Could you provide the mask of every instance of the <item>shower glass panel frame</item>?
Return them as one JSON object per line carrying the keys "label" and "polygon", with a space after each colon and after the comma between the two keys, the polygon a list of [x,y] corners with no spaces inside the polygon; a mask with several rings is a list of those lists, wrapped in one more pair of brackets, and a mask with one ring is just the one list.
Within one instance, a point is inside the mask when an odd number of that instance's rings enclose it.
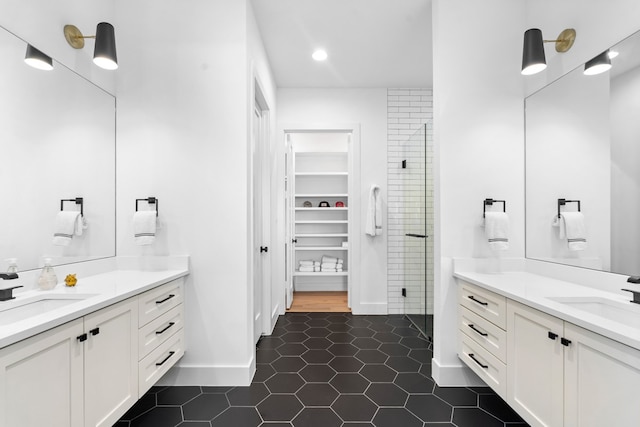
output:
{"label": "shower glass panel frame", "polygon": [[401,150],[404,158],[401,164],[402,172],[402,199],[400,216],[404,235],[402,242],[403,250],[402,254],[404,283],[404,313],[427,339],[432,340],[433,332],[433,227],[434,220],[433,191],[433,142],[431,121],[420,126],[402,145]]}

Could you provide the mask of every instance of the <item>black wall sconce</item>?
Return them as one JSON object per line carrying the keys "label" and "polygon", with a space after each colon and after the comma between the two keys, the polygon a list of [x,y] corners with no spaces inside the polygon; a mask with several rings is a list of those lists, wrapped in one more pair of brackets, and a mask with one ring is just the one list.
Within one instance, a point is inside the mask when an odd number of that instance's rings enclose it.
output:
{"label": "black wall sconce", "polygon": [[595,75],[600,74],[607,71],[612,67],[611,63],[611,59],[608,49],[585,63],[584,75]]}
{"label": "black wall sconce", "polygon": [[549,42],[554,42],[556,51],[562,53],[566,52],[573,46],[576,36],[576,31],[573,29],[566,29],[562,31],[556,40],[543,40],[541,29],[533,28],[527,30],[524,34],[524,41],[522,67],[522,75],[530,75],[538,73],[546,68],[546,59],[544,51],[544,43]]}
{"label": "black wall sconce", "polygon": [[34,47],[30,44],[27,44],[27,47],[24,61],[27,64],[36,69],[49,71],[53,69],[53,65],[52,58],[41,51]]}
{"label": "black wall sconce", "polygon": [[76,49],[82,49],[84,46],[84,38],[95,38],[95,44],[93,61],[96,65],[104,69],[110,70],[114,70],[118,68],[114,31],[114,28],[110,23],[102,22],[97,25],[95,36],[84,36],[76,26],[72,25],[65,25],[64,30],[65,38],[70,46]]}

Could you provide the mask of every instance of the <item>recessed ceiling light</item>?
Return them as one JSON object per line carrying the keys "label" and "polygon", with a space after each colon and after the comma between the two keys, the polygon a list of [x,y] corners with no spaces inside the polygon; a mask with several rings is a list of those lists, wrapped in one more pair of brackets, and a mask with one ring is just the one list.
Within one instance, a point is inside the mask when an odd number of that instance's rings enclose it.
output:
{"label": "recessed ceiling light", "polygon": [[611,60],[619,55],[619,51],[609,50],[608,55]]}
{"label": "recessed ceiling light", "polygon": [[327,59],[328,57],[328,55],[326,51],[322,49],[317,49],[317,50],[313,52],[312,57],[314,60],[319,61],[323,61]]}

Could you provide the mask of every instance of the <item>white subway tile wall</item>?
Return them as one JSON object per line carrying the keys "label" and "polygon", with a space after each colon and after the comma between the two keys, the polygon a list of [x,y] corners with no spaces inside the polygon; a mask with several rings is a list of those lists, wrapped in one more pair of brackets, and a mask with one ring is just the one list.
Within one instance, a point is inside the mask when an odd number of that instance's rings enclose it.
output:
{"label": "white subway tile wall", "polygon": [[[388,314],[433,314],[433,234],[434,212],[433,189],[433,89],[388,89],[387,94],[388,124],[387,128],[388,172],[387,192],[388,270]],[[404,236],[416,230],[424,231],[429,236],[425,241]],[[402,160],[407,160],[407,169],[402,169]],[[406,297],[402,296],[402,288],[406,288]],[[423,225],[425,217],[427,225]]]}

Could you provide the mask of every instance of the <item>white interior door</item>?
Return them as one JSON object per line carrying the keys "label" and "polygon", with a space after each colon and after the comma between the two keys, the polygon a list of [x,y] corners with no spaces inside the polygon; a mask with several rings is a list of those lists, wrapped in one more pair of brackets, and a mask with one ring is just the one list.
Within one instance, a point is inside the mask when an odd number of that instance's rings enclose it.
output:
{"label": "white interior door", "polygon": [[263,332],[263,282],[264,278],[263,271],[263,257],[264,253],[263,239],[262,196],[263,191],[262,186],[262,156],[261,137],[262,113],[256,104],[254,111],[253,121],[252,150],[253,176],[253,244],[254,251],[253,262],[253,282],[254,287],[253,291],[254,295],[253,301],[254,329],[254,342],[258,341]]}
{"label": "white interior door", "polygon": [[288,310],[291,306],[293,301],[293,287],[294,283],[293,276],[294,266],[295,260],[293,247],[294,243],[294,232],[295,228],[293,212],[294,182],[293,175],[294,167],[293,163],[294,157],[290,134],[285,134],[285,141],[286,145],[285,152],[285,210],[286,214],[285,259],[285,305]]}

